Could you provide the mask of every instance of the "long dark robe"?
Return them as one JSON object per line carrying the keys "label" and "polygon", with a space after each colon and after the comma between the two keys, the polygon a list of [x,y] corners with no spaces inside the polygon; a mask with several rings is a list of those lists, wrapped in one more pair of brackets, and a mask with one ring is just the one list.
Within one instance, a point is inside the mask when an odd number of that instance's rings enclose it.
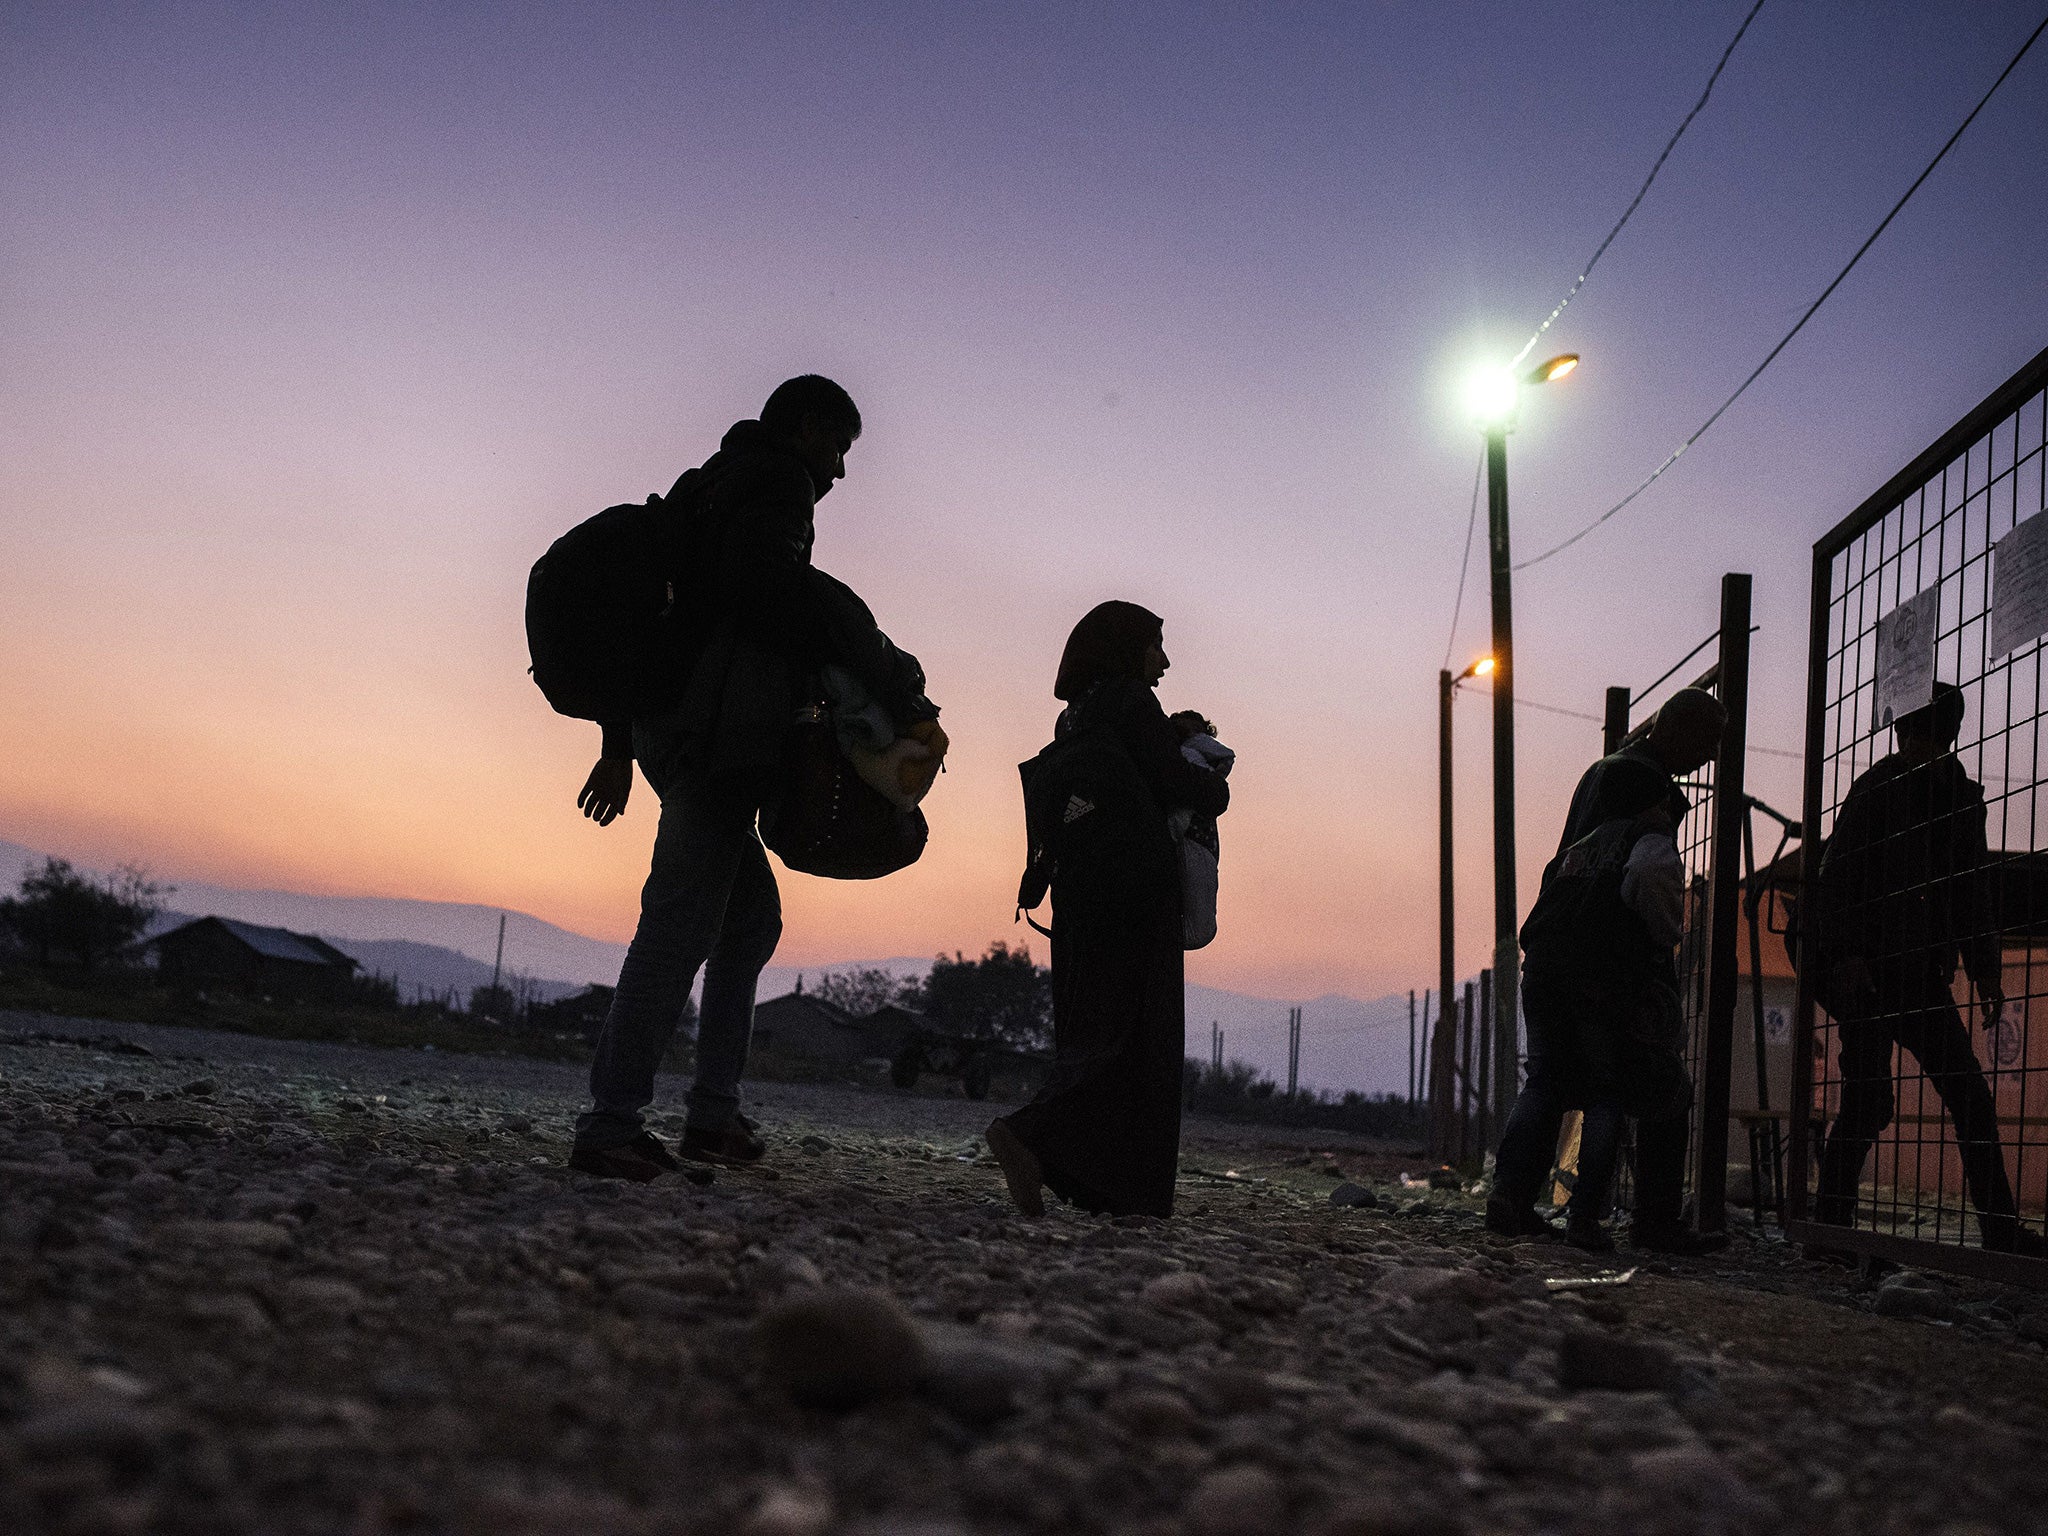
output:
{"label": "long dark robe", "polygon": [[[1040,1160],[1048,1188],[1079,1207],[1107,1214],[1171,1215],[1177,1166],[1185,1043],[1181,893],[1177,865],[1150,861],[1111,871],[1064,869],[1054,879],[1052,941],[1055,1063],[1035,1100],[1007,1118],[1009,1125]],[[1229,802],[1226,780],[1181,758],[1177,735],[1148,686],[1121,678],[1101,684],[1075,705],[1063,722],[1064,729],[1113,729],[1152,790],[1161,820],[1175,806],[1217,816]]]}

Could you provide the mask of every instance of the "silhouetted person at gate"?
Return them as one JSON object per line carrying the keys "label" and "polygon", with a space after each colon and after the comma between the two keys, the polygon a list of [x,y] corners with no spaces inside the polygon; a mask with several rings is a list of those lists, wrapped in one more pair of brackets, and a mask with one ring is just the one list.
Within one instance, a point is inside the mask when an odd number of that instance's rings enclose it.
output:
{"label": "silhouetted person at gate", "polygon": [[1692,1087],[1682,1059],[1683,1022],[1673,950],[1683,928],[1684,871],[1673,836],[1690,807],[1675,779],[1712,759],[1727,723],[1727,711],[1712,694],[1686,687],[1660,707],[1644,740],[1599,760],[1581,776],[1560,842],[1522,936],[1525,949],[1523,1005],[1528,1031],[1527,1078],[1503,1134],[1485,1220],[1488,1229],[1504,1236],[1551,1235],[1554,1229],[1537,1214],[1534,1201],[1551,1172],[1563,1116],[1572,1107],[1586,1111],[1579,1172],[1565,1235],[1574,1245],[1604,1251],[1614,1244],[1602,1224],[1626,1118],[1637,1122],[1632,1246],[1689,1255],[1726,1245],[1725,1235],[1693,1233],[1682,1224],[1684,1167]]}
{"label": "silhouetted person at gate", "polygon": [[1987,1030],[1995,1025],[2003,1000],[2001,943],[1989,908],[1985,799],[1952,751],[1964,720],[1965,700],[1955,685],[1936,683],[1932,702],[1894,721],[1897,748],[1857,778],[1845,796],[1821,861],[1815,898],[1816,997],[1836,1020],[1840,1044],[1840,1107],[1822,1151],[1814,1215],[1824,1223],[1853,1226],[1862,1171],[1875,1140],[1892,1123],[1894,1049],[1906,1048],[1935,1089],[1952,1124],[1985,1249],[2048,1255],[2040,1234],[2020,1226],[2000,1144],[1994,1100],[1955,1000],[1953,985],[1959,967],[1974,985]]}

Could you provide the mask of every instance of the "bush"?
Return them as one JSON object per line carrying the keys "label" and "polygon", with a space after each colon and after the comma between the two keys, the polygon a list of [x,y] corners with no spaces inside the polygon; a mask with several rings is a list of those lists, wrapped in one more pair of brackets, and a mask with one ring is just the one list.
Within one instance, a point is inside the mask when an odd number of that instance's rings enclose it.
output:
{"label": "bush", "polygon": [[1410,1105],[1402,1095],[1369,1096],[1352,1089],[1340,1095],[1304,1090],[1290,1098],[1281,1092],[1276,1082],[1245,1062],[1232,1059],[1219,1068],[1195,1059],[1186,1059],[1183,1072],[1184,1104],[1188,1109],[1225,1118],[1236,1118],[1262,1123],[1324,1129],[1391,1138],[1420,1136],[1426,1128],[1426,1108]]}

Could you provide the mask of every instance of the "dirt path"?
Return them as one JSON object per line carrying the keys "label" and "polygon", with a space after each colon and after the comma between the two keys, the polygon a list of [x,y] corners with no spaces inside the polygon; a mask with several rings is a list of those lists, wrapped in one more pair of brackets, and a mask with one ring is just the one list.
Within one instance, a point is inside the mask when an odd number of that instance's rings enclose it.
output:
{"label": "dirt path", "polygon": [[[556,1064],[371,1050],[0,1015],[0,1530],[28,1532],[735,1532],[787,1536],[1099,1531],[1236,1536],[1273,1532],[1760,1531],[1963,1533],[2035,1531],[2048,1495],[2048,1296],[1910,1275],[1878,1286],[1751,1240],[1714,1265],[1643,1264],[1626,1284],[1554,1288],[1629,1266],[1484,1236],[1470,1197],[1402,1188],[1398,1151],[1322,1136],[1190,1125],[1176,1221],[1015,1220],[975,1140],[984,1105],[778,1083],[757,1090],[775,1149],[763,1170],[633,1188],[576,1179],[559,1169],[581,1072]],[[1327,1196],[1345,1178],[1374,1192],[1374,1207],[1336,1208]]]}

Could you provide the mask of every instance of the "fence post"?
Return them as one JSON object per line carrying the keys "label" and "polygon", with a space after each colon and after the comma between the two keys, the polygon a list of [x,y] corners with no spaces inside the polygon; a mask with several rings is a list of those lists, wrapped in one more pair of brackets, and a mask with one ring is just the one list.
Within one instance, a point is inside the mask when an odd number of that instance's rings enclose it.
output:
{"label": "fence post", "polygon": [[1495,1042],[1493,1068],[1492,1123],[1488,1139],[1490,1144],[1497,1145],[1519,1092],[1519,1017],[1503,1013],[1498,1021],[1499,1035]]}
{"label": "fence post", "polygon": [[1745,765],[1752,577],[1730,572],[1722,580],[1717,693],[1729,716],[1715,765],[1713,823],[1710,846],[1707,991],[1698,1088],[1698,1157],[1696,1179],[1696,1225],[1701,1232],[1721,1232],[1726,1228],[1726,1185],[1733,1032],[1740,991],[1737,958],[1743,824],[1746,818]]}
{"label": "fence post", "polygon": [[[1798,894],[1805,905],[1817,881],[1821,848],[1822,776],[1825,741],[1833,553],[1816,546],[1813,558],[1809,601],[1808,676],[1802,770],[1801,812],[1802,826]],[[1809,1217],[1809,1170],[1814,1150],[1815,1016],[1816,1004],[1811,985],[1811,961],[1795,967],[1794,1056],[1790,1094],[1790,1139],[1787,1154],[1786,1221],[1804,1223]]]}
{"label": "fence post", "polygon": [[1611,686],[1606,689],[1603,728],[1603,753],[1610,755],[1620,750],[1630,728],[1629,722],[1632,705],[1631,690],[1625,686]]}
{"label": "fence post", "polygon": [[1452,1124],[1454,1109],[1454,1084],[1458,1009],[1449,999],[1440,1000],[1429,1052],[1428,1100],[1429,1104],[1429,1155],[1434,1167],[1451,1161],[1454,1154]]}
{"label": "fence post", "polygon": [[1476,1068],[1474,1075],[1474,1147],[1471,1154],[1474,1160],[1482,1161],[1490,1144],[1492,1044],[1497,1031],[1494,1004],[1493,977],[1490,970],[1481,972],[1481,1006],[1475,1022]]}

